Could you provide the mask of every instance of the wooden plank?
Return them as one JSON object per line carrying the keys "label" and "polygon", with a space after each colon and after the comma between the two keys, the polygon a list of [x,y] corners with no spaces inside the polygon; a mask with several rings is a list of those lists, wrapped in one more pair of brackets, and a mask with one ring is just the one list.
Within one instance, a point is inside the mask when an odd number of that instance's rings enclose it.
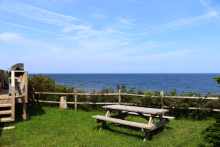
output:
{"label": "wooden plank", "polygon": [[9,114],[11,114],[11,110],[2,110],[1,112],[0,110],[0,115]]}
{"label": "wooden plank", "polygon": [[0,99],[0,104],[4,104],[11,103],[11,99]]}
{"label": "wooden plank", "polygon": [[75,95],[75,93],[61,93],[47,92],[35,92],[35,94],[43,94],[56,95]]}
{"label": "wooden plank", "polygon": [[11,107],[11,103],[5,104],[0,103],[0,107],[2,108],[3,107]]}
{"label": "wooden plank", "polygon": [[151,124],[147,124],[135,122],[124,120],[114,118],[108,117],[97,115],[98,116],[93,116],[91,117],[99,120],[108,121],[106,122],[111,122],[119,124],[123,124],[124,125],[136,127],[140,128],[149,129],[154,127],[155,126]]}
{"label": "wooden plank", "polygon": [[0,122],[11,122],[15,120],[10,117],[6,117],[8,118],[0,118]]}
{"label": "wooden plank", "polygon": [[159,114],[164,113],[170,111],[167,109],[161,109],[151,108],[141,107],[133,106],[117,105],[106,105],[108,106],[103,106],[101,107],[109,109],[122,110],[136,112],[144,113],[153,114]]}
{"label": "wooden plank", "polygon": [[[135,112],[130,112],[122,111],[122,113],[127,113],[129,115],[133,115],[138,116],[139,114]],[[172,116],[163,116],[164,119],[172,120],[176,118]],[[150,114],[143,114],[144,116],[149,117],[150,117]],[[158,114],[157,116],[156,114],[155,118],[159,118]]]}
{"label": "wooden plank", "polygon": [[145,130],[145,132],[149,132],[156,129],[161,127],[169,123],[169,120],[165,119],[161,121],[153,124],[151,124],[155,126],[147,130]]}

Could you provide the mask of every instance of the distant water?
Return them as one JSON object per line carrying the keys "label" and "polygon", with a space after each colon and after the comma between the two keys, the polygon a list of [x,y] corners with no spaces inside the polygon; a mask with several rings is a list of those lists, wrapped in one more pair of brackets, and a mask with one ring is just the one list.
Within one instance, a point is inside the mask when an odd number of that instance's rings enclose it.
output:
{"label": "distant water", "polygon": [[[177,92],[180,93],[185,89],[187,93],[192,91],[196,92],[200,92],[204,94],[211,92],[215,94],[220,94],[220,89],[219,84],[212,79],[212,78],[216,76],[220,76],[220,74],[216,73],[211,74],[209,73],[207,74],[43,74],[43,76],[48,76],[54,79],[57,84],[66,84],[70,86],[74,86],[78,89],[84,90],[87,92],[91,92],[94,90],[101,91],[103,87],[107,88],[111,87],[116,90],[117,83],[121,86],[123,82],[127,86],[127,90],[132,89],[130,88],[136,87],[135,91],[140,90],[146,91],[147,90],[156,91],[158,90],[166,92],[167,89],[169,91],[177,88]],[[35,74],[29,74],[29,77],[31,77]]]}

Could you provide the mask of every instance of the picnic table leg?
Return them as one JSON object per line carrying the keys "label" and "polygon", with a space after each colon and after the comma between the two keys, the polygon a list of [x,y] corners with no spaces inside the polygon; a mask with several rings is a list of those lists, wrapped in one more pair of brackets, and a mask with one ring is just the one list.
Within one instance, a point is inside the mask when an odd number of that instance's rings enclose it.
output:
{"label": "picnic table leg", "polygon": [[[143,131],[145,134],[143,141],[149,140],[150,132],[150,128],[149,130],[145,130],[145,128]],[[154,115],[151,115],[149,119],[148,125],[149,124],[153,124],[154,122],[153,123]]]}
{"label": "picnic table leg", "polygon": [[150,135],[150,131],[146,130],[144,130],[145,135],[143,141],[144,141],[148,140],[146,141],[150,140],[148,139]]}
{"label": "picnic table leg", "polygon": [[[160,121],[164,120],[163,119],[163,114],[160,114],[159,117]],[[164,124],[163,129],[163,131],[166,131],[166,128]]]}
{"label": "picnic table leg", "polygon": [[124,120],[125,120],[124,117],[124,113],[123,115],[122,110],[118,110],[118,114],[121,119]]}
{"label": "picnic table leg", "polygon": [[[110,117],[111,111],[113,110],[108,109],[106,115],[106,117]],[[103,129],[106,125],[108,123],[105,121],[103,121],[102,126]]]}
{"label": "picnic table leg", "polygon": [[[145,116],[141,113],[138,112],[138,115],[145,119],[149,122],[150,118],[146,116]],[[154,123],[154,122],[153,121],[153,123]]]}

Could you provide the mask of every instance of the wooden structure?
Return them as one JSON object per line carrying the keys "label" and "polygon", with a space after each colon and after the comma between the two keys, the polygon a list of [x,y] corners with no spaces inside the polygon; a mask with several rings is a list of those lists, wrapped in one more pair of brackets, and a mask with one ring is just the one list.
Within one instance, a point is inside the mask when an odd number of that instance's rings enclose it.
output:
{"label": "wooden structure", "polygon": [[[111,122],[118,124],[120,124],[141,128],[142,132],[145,134],[144,139],[143,141],[147,141],[150,134],[150,130],[151,131],[160,127],[163,127],[163,130],[166,130],[165,125],[169,123],[169,121],[175,118],[176,117],[167,116],[163,116],[164,113],[170,111],[166,109],[161,109],[149,108],[132,106],[118,105],[108,105],[106,106],[101,106],[107,110],[106,116],[99,116],[101,115],[92,116],[92,118],[95,118],[97,123],[102,123],[102,127],[103,129],[106,125],[108,121]],[[148,120],[148,124],[136,122],[129,121],[125,120],[125,116],[126,117],[129,115],[135,115],[140,116]],[[118,115],[109,116],[111,115],[112,110],[116,110],[118,111]],[[155,123],[154,120],[154,118],[158,118],[161,120],[160,121]],[[126,110],[124,111],[121,110]]]}
{"label": "wooden structure", "polygon": [[[28,83],[27,78],[28,74],[27,71],[19,70],[14,69],[16,70],[12,71],[11,72],[11,76],[9,77],[6,75],[4,71],[1,71],[1,81],[2,83],[0,95],[0,122],[10,122],[15,121],[15,103],[22,103],[23,105],[23,119],[28,119],[27,108],[26,106],[28,102]],[[6,85],[7,83],[7,87]]]}
{"label": "wooden structure", "polygon": [[[77,93],[77,91],[75,88],[74,93],[64,93],[46,92],[35,92],[35,90],[33,90],[33,98],[35,94],[40,95],[44,94],[47,95],[59,95],[63,96],[74,95],[75,99],[75,102],[65,102],[68,104],[74,104],[75,106],[75,110],[77,110],[77,105],[81,104],[85,104],[85,102],[79,102],[77,101],[77,97],[78,95],[83,96],[81,95],[88,96],[93,95],[100,96],[104,96],[102,95],[108,96],[113,95],[118,96],[118,102],[86,102],[86,104],[97,105],[113,105],[118,104],[127,105],[131,105],[135,106],[135,105],[147,107],[154,107],[163,109],[164,108],[174,108],[176,107],[164,106],[164,98],[184,99],[210,100],[220,100],[220,97],[197,97],[179,96],[164,96],[163,91],[160,92],[160,96],[151,96],[149,97],[156,98],[160,97],[161,99],[161,104],[160,106],[150,105],[142,105],[135,103],[129,103],[121,102],[121,96],[130,96],[145,97],[146,95],[133,94],[121,93],[121,89],[119,89],[119,93],[100,93],[102,94],[96,93],[97,94],[91,93]],[[195,107],[180,107],[180,109],[185,109],[192,110],[203,109],[205,108]],[[37,100],[38,102],[47,103],[61,103],[56,101],[51,101]],[[207,108],[211,111],[220,112],[220,109]]]}

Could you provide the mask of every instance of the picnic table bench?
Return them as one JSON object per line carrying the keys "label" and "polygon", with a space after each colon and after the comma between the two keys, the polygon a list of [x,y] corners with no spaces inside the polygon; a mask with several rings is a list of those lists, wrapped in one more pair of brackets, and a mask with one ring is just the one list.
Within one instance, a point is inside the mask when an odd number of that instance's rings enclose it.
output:
{"label": "picnic table bench", "polygon": [[[160,127],[163,127],[163,130],[166,130],[165,125],[169,123],[170,120],[175,119],[175,117],[169,116],[164,116],[162,115],[170,110],[166,109],[162,109],[150,108],[133,106],[119,105],[109,105],[105,106],[101,106],[107,110],[106,116],[99,116],[101,115],[92,116],[93,119],[94,117],[97,123],[102,123],[102,126],[100,127],[104,128],[106,126],[107,122],[112,122],[118,124],[126,125],[135,127],[140,128],[145,135],[143,141],[147,141],[150,134],[150,130],[151,131]],[[140,116],[148,120],[148,124],[136,122],[125,120],[125,116],[126,117],[129,115],[133,115]],[[119,114],[110,116],[112,110],[116,110],[119,112],[117,113]],[[154,118],[158,118],[161,120],[160,121],[155,123],[154,120]]]}

